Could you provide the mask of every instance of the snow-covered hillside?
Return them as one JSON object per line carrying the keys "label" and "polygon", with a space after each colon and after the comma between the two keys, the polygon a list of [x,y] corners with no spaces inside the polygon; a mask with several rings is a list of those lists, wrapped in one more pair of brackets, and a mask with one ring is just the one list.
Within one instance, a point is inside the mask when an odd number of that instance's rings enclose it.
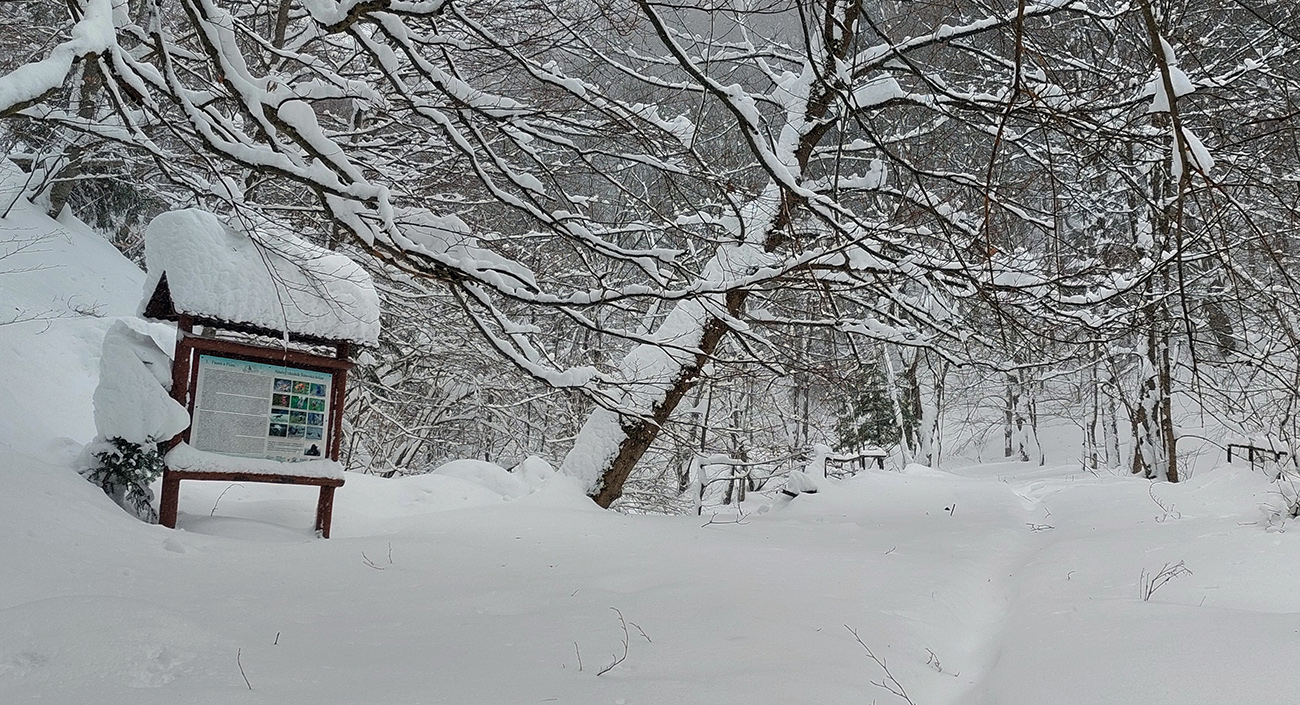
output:
{"label": "snow-covered hillside", "polygon": [[[312,538],[313,488],[188,483],[176,532],[137,521],[72,471],[73,457],[94,434],[91,411],[99,345],[110,321],[134,312],[145,276],[77,221],[55,222],[21,202],[0,225],[0,248],[35,243],[0,262],[0,298],[6,317],[40,315],[44,319],[0,326],[0,703],[340,703],[887,703],[1005,705],[1285,703],[1292,698],[1300,647],[1300,532],[1267,527],[1258,507],[1273,500],[1276,486],[1245,468],[1202,469],[1179,486],[1020,463],[862,474],[794,499],[753,495],[742,513],[706,517],[628,516],[596,509],[575,484],[536,464],[520,477],[480,462],[459,462],[432,475],[390,480],[352,473],[338,495],[332,540]],[[1166,567],[1179,573],[1143,601],[1142,582]]]}

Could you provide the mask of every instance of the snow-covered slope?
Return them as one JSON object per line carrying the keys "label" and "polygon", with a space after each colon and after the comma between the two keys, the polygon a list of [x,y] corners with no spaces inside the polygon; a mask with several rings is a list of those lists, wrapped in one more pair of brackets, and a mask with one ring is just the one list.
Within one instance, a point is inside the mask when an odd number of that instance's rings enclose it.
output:
{"label": "snow-covered slope", "polygon": [[[753,494],[744,514],[694,517],[625,516],[596,509],[571,479],[538,465],[515,475],[478,461],[459,461],[426,476],[389,480],[350,473],[337,498],[332,540],[311,537],[314,489],[250,484],[186,483],[176,532],[136,521],[72,471],[71,457],[94,433],[90,409],[100,341],[110,320],[133,312],[144,276],[76,221],[55,222],[22,203],[0,225],[0,240],[47,235],[38,247],[5,259],[0,282],[4,311],[41,312],[96,307],[101,318],[81,316],[0,327],[0,703],[261,703],[288,705],[419,703],[905,703],[892,687],[919,705],[1027,705],[1289,703],[1300,647],[1300,536],[1257,521],[1275,486],[1245,468],[1198,470],[1186,484],[1150,486],[1131,477],[1016,464],[866,473],[791,500]],[[1188,569],[1142,600],[1142,576],[1181,562]]]}
{"label": "snow-covered slope", "polygon": [[106,330],[117,317],[134,316],[145,275],[110,244],[67,213],[58,221],[48,218],[43,211],[18,197],[24,179],[10,163],[0,161],[0,214],[13,202],[8,216],[0,221],[0,325],[0,348],[0,365],[4,382],[0,388],[0,450],[56,458],[95,436],[90,400],[97,382],[99,351]]}

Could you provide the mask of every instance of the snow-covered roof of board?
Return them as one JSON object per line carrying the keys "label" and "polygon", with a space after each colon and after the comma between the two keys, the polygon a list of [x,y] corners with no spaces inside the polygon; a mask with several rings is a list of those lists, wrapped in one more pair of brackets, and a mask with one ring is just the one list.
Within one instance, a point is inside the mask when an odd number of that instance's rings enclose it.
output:
{"label": "snow-covered roof of board", "polygon": [[196,208],[162,213],[151,222],[146,231],[146,258],[147,278],[140,313],[147,317],[174,320],[182,315],[264,333],[288,333],[291,337],[316,342],[346,342],[373,346],[380,331],[378,298],[369,274],[347,257],[306,242],[286,232],[266,236],[231,226],[211,213]]}

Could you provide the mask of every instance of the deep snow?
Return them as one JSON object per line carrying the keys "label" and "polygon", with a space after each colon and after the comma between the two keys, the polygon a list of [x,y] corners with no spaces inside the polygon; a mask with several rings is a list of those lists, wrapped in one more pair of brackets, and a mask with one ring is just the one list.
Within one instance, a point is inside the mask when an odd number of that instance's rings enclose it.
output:
{"label": "deep snow", "polygon": [[[20,233],[55,233],[42,246],[0,261],[0,269],[42,269],[0,275],[4,310],[94,309],[100,316],[0,325],[0,703],[276,703],[902,703],[878,684],[886,676],[845,627],[853,627],[918,705],[1289,703],[1300,657],[1300,531],[1267,531],[1258,508],[1277,488],[1249,469],[1202,466],[1187,483],[1151,485],[1125,476],[1016,463],[865,473],[792,500],[754,495],[742,517],[629,516],[599,510],[581,495],[576,482],[537,465],[515,476],[477,462],[461,462],[430,475],[390,480],[350,473],[338,494],[332,540],[311,537],[314,488],[186,482],[177,531],[137,522],[71,470],[74,456],[95,433],[90,411],[101,339],[113,319],[133,313],[144,276],[76,221],[56,224],[22,204],[0,226],[0,241]],[[1141,601],[1140,575],[1180,561],[1192,570]],[[627,659],[597,676],[622,650],[627,623]]]}

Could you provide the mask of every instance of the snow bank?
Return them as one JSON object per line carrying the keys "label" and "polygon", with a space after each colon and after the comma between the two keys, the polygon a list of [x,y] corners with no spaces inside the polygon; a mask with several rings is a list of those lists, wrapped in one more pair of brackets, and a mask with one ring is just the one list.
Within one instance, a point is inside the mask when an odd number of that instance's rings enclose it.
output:
{"label": "snow bank", "polygon": [[508,499],[513,499],[529,493],[533,488],[527,482],[496,464],[490,462],[470,459],[450,461],[436,468],[433,473],[457,478],[478,484]]}
{"label": "snow bank", "polygon": [[557,473],[550,463],[536,455],[530,455],[511,471],[521,478],[531,486],[536,487]]}
{"label": "snow bank", "polygon": [[100,381],[93,395],[94,416],[99,439],[121,438],[139,445],[168,440],[188,427],[190,420],[185,408],[167,394],[171,379],[171,359],[150,336],[135,330],[124,321],[116,321],[105,335],[100,361]]}
{"label": "snow bank", "polygon": [[531,493],[515,500],[517,505],[552,510],[559,510],[601,513],[605,512],[588,497],[585,484],[578,479],[567,475],[557,473],[542,481]]}
{"label": "snow bank", "polygon": [[232,228],[210,213],[195,208],[165,213],[152,220],[146,232],[146,261],[148,273],[140,313],[165,274],[176,312],[335,340],[344,340],[365,345],[376,345],[380,327],[378,298],[369,275],[350,258],[310,244],[286,232],[264,238]]}
{"label": "snow bank", "polygon": [[793,495],[818,493],[818,488],[817,484],[808,473],[799,471],[792,471],[787,475],[784,490],[787,494]]}
{"label": "snow bank", "polygon": [[101,349],[106,332],[115,321],[128,317],[162,343],[175,336],[172,327],[133,319],[144,274],[103,238],[65,211],[56,221],[22,196],[27,176],[11,163],[0,159],[0,213],[12,203],[8,216],[0,220],[0,323],[0,411],[0,447],[39,458],[71,464],[78,450],[95,436],[92,397],[97,385]]}
{"label": "snow bank", "polygon": [[566,475],[561,475],[545,460],[537,456],[529,456],[511,471],[489,462],[469,459],[451,461],[433,470],[433,475],[456,478],[480,487],[499,495],[504,500],[521,500],[524,504],[547,506],[555,508],[572,508],[575,504],[584,509],[596,507],[587,496],[582,482]]}
{"label": "snow bank", "polygon": [[[335,534],[341,531],[344,536],[365,526],[390,521],[397,518],[419,516],[474,507],[497,506],[505,501],[501,495],[477,483],[446,475],[429,474],[390,478],[348,472],[345,493],[340,494],[335,509]],[[307,509],[299,508],[305,518]],[[196,506],[201,506],[201,501],[195,499]]]}
{"label": "snow bank", "polygon": [[238,472],[259,475],[288,475],[300,477],[343,480],[344,476],[343,466],[339,462],[327,459],[310,460],[288,463],[262,459],[233,457],[199,450],[185,443],[180,443],[166,455],[167,466],[174,470],[196,472]]}
{"label": "snow bank", "polygon": [[63,702],[102,702],[105,687],[129,690],[159,688],[178,680],[211,688],[243,687],[237,672],[231,674],[227,662],[235,658],[235,645],[192,620],[143,600],[85,595],[45,598],[0,611],[0,655],[10,655],[8,660],[0,664],[0,679],[40,691],[79,694]]}

